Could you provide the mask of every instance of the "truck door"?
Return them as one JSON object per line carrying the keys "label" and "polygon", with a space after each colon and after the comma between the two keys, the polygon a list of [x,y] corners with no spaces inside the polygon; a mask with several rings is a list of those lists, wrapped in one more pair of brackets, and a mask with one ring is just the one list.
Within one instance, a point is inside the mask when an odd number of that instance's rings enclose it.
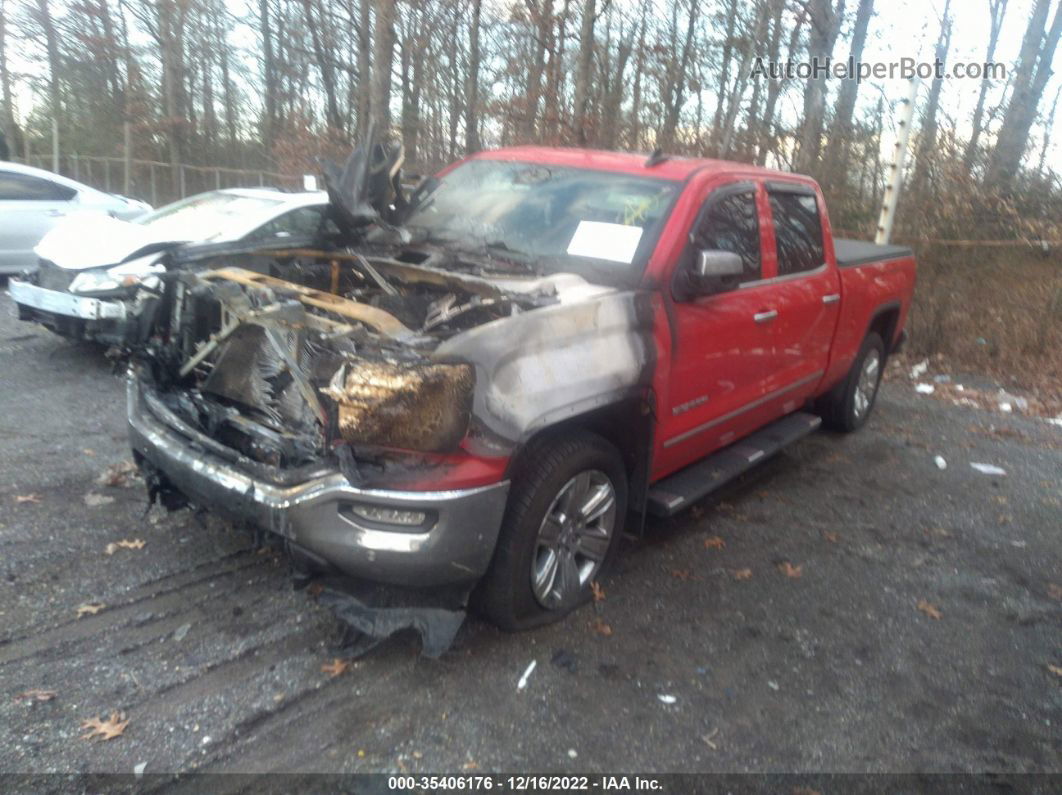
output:
{"label": "truck door", "polygon": [[758,285],[763,281],[763,244],[761,230],[767,225],[765,201],[757,201],[758,186],[752,181],[725,184],[710,192],[690,230],[690,243],[675,272],[676,285],[685,276],[699,250],[723,250],[740,254],[745,273],[720,282],[709,294],[684,295],[676,288],[670,354],[669,405],[661,406],[653,477],[661,477],[753,430],[759,423],[767,381],[776,370],[773,326],[762,319],[768,297]]}
{"label": "truck door", "polygon": [[771,286],[772,306],[777,313],[771,324],[775,334],[776,370],[771,374],[767,387],[768,392],[784,392],[786,400],[777,413],[784,414],[796,408],[812,393],[826,368],[840,307],[839,277],[834,266],[828,264],[824,247],[824,234],[818,196],[810,186],[796,183],[768,182],[766,188],[773,226],[777,265],[777,274]]}

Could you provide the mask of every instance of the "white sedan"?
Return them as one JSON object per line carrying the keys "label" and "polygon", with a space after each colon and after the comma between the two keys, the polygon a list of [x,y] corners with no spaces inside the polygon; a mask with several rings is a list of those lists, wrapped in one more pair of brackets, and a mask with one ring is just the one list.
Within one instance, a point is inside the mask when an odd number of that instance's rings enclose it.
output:
{"label": "white sedan", "polygon": [[9,292],[18,306],[20,319],[38,322],[65,336],[121,345],[139,312],[138,289],[155,287],[167,253],[177,247],[210,246],[226,243],[256,245],[275,241],[313,237],[338,231],[328,218],[328,197],[324,191],[291,193],[270,189],[226,189],[193,196],[163,207],[132,222],[89,216],[73,216],[49,232],[36,247],[38,272],[9,281]]}
{"label": "white sedan", "polygon": [[151,210],[150,204],[103,192],[51,172],[10,162],[0,162],[0,276],[34,268],[37,260],[33,249],[44,235],[68,216],[84,213],[96,214],[129,221]]}

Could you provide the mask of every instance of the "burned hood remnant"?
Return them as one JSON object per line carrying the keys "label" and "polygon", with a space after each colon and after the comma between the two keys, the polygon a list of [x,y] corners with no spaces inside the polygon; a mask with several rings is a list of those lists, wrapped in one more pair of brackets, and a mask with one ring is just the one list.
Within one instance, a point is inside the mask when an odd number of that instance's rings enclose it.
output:
{"label": "burned hood remnant", "polygon": [[[653,311],[649,293],[598,283],[571,271],[548,272],[522,261],[513,246],[492,254],[489,245],[452,244],[412,234],[397,224],[406,214],[399,181],[401,147],[376,144],[357,148],[343,167],[324,167],[332,214],[343,229],[344,248],[219,249],[162,273],[162,293],[132,352],[129,387],[130,426],[134,449],[155,493],[176,507],[184,500],[278,534],[309,568],[366,582],[412,587],[456,586],[465,595],[489,567],[508,495],[507,461],[538,430],[563,419],[645,394],[654,364]],[[463,603],[420,610],[414,604],[380,605],[354,596],[335,600],[337,615],[373,639],[408,626],[422,633],[426,654],[439,654],[459,627]]]}

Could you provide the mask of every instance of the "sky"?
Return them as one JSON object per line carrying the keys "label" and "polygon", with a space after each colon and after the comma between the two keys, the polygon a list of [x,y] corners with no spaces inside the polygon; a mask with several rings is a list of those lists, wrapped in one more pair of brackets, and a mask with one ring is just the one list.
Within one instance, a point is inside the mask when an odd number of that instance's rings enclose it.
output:
{"label": "sky", "polygon": [[[878,0],[863,56],[865,62],[888,62],[906,56],[931,62],[945,0]],[[987,0],[952,0],[953,35],[948,61],[983,62],[990,29]],[[980,87],[979,79],[948,79],[941,96],[942,127],[953,119],[961,138],[969,137],[971,118]],[[1009,0],[1007,13],[994,60],[1005,63],[1009,74],[1018,55],[1033,0]],[[898,78],[864,81],[860,86],[859,103],[861,108],[873,107],[879,96],[891,105],[907,95],[907,82]],[[257,39],[246,26],[236,25],[231,39],[242,52],[250,70],[255,70]],[[10,43],[13,71],[24,73],[40,67],[34,63],[36,57],[19,50],[24,44],[16,40]],[[789,121],[800,117],[800,90],[790,92],[780,111]],[[1051,78],[1041,101],[1040,112],[1047,113],[1062,80],[1057,74]],[[1062,140],[1055,140],[1050,147],[1046,162],[1057,172],[1062,174]],[[248,0],[227,0],[230,10],[240,19],[254,14]],[[34,103],[33,94],[23,87],[15,95],[22,117]],[[848,56],[850,21],[835,49],[835,59],[844,59]],[[997,81],[989,97],[989,107],[999,103],[1003,81]],[[918,110],[922,110],[929,88],[928,83],[922,82]],[[1038,152],[1042,128],[1038,124],[1033,133],[1033,148]],[[841,81],[831,79],[829,87],[831,100],[835,98]],[[628,5],[633,12],[638,0],[614,0],[621,9]],[[487,0],[497,8],[505,5],[511,0]],[[856,0],[847,0],[849,16],[853,16]],[[893,118],[885,124],[887,130],[893,128]],[[882,143],[891,150],[890,140]],[[663,8],[663,0],[656,1]]]}

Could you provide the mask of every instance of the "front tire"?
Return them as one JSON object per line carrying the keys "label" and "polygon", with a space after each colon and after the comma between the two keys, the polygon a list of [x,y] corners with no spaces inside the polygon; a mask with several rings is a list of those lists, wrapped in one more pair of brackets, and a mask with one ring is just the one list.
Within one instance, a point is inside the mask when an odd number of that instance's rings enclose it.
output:
{"label": "front tire", "polygon": [[865,424],[873,409],[884,369],[885,357],[884,343],[877,332],[869,332],[866,337],[849,373],[843,381],[821,399],[819,408],[824,424],[830,429],[843,432],[851,432],[857,430]]}
{"label": "front tire", "polygon": [[513,486],[491,566],[476,592],[477,609],[504,630],[515,631],[557,621],[590,598],[592,582],[599,578],[612,557],[626,517],[627,479],[621,456],[614,446],[595,434],[579,431],[563,437],[549,437],[534,442],[524,451],[513,473]]}

